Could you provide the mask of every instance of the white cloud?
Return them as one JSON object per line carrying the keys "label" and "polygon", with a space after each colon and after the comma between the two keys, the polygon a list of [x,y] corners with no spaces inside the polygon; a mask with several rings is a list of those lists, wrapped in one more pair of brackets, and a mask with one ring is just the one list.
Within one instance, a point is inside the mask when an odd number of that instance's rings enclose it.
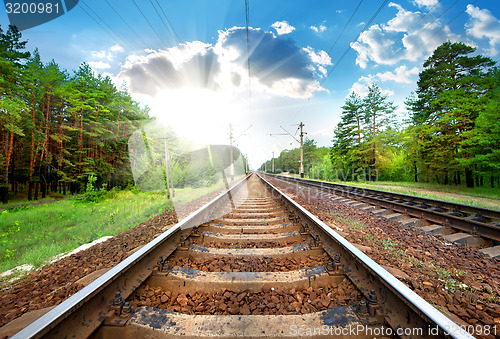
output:
{"label": "white cloud", "polygon": [[106,51],[93,51],[91,54],[93,57],[103,59],[106,57]]}
{"label": "white cloud", "polygon": [[500,21],[495,17],[491,13],[487,8],[482,10],[472,5],[468,5],[466,11],[471,17],[469,21],[466,25],[466,30],[467,34],[479,39],[488,39],[490,47],[488,54],[495,57],[498,53],[496,46],[500,43]]}
{"label": "white cloud", "polygon": [[[118,44],[114,44],[116,45],[111,46],[108,50],[94,51],[91,52],[91,56],[96,59],[106,60],[108,61],[112,61],[117,53],[120,53],[124,51],[123,47],[122,47]],[[93,61],[96,62],[98,61]],[[110,67],[105,67],[108,68]]]}
{"label": "white cloud", "polygon": [[[353,84],[350,89],[349,88],[348,94],[346,97],[352,92],[354,92],[363,98],[364,97],[368,94],[368,89],[375,81],[378,76],[379,75],[370,75],[368,76],[363,76],[359,78],[357,82],[353,83]],[[386,96],[389,97],[394,95],[395,93],[393,90],[381,88],[381,93]]]}
{"label": "white cloud", "polygon": [[318,27],[314,26],[310,26],[309,28],[314,31],[317,32],[323,32],[328,28],[322,24]]}
{"label": "white cloud", "polygon": [[124,48],[118,44],[114,45],[110,48],[110,51],[115,52],[123,52],[124,50]]}
{"label": "white cloud", "polygon": [[272,24],[272,26],[276,31],[278,35],[281,35],[288,34],[295,30],[295,27],[291,26],[287,21],[276,21],[276,22]]}
{"label": "white cloud", "polygon": [[460,36],[452,33],[447,25],[443,27],[443,23],[430,15],[426,15],[420,12],[413,12],[405,10],[402,6],[394,3],[388,5],[398,10],[395,17],[390,20],[385,24],[373,25],[361,35],[358,40],[350,45],[358,54],[356,62],[361,68],[366,68],[370,61],[384,65],[395,65],[403,60],[418,61],[424,57],[430,55],[435,48],[445,41],[457,41],[461,40]]}
{"label": "white cloud", "polygon": [[436,5],[439,1],[437,0],[413,0],[412,2],[417,6],[421,8],[424,7],[432,7]]}
{"label": "white cloud", "polygon": [[[362,97],[367,96],[369,86],[379,81],[384,82],[391,81],[397,83],[402,83],[409,84],[415,82],[414,78],[412,81],[411,77],[419,74],[419,71],[417,67],[410,69],[405,65],[401,65],[395,69],[395,72],[385,71],[387,72],[381,72],[374,75],[372,74],[365,76],[360,77],[352,86],[348,92],[349,94],[353,91]],[[382,94],[389,97],[395,94],[394,90],[381,88]]]}
{"label": "white cloud", "polygon": [[105,69],[111,68],[110,64],[102,61],[89,61],[88,63],[90,67],[91,67],[96,70]]}
{"label": "white cloud", "polygon": [[322,50],[318,53],[314,52],[313,48],[309,47],[304,48],[304,52],[305,50],[309,55],[313,63],[315,63],[321,65],[331,65],[331,59],[329,55],[324,51]]}
{"label": "white cloud", "polygon": [[[220,31],[217,42],[213,45],[197,41],[185,43],[166,50],[150,51],[145,55],[129,55],[126,60],[119,75],[120,79],[126,79],[132,92],[151,96],[181,88],[190,88],[207,90],[215,92],[224,92],[230,95],[248,95],[248,83],[246,30],[242,27],[234,27],[229,29]],[[326,73],[324,66],[332,64],[327,52],[299,47],[290,39],[282,38],[270,32],[251,28],[249,31],[250,37],[251,83],[253,93],[260,93],[270,96],[297,98],[306,98],[312,96],[315,92],[324,90],[317,81]]]}
{"label": "white cloud", "polygon": [[408,69],[406,65],[403,65],[396,68],[394,73],[389,71],[382,73],[377,73],[375,76],[379,79],[384,82],[389,81],[393,81],[397,83],[407,83],[409,84],[415,82],[409,77],[420,74],[417,67],[411,68],[413,69]]}

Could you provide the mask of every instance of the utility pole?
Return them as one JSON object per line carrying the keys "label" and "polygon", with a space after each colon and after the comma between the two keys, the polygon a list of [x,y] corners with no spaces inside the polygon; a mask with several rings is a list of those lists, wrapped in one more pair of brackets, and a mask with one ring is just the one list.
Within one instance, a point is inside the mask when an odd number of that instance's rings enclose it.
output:
{"label": "utility pole", "polygon": [[[308,133],[304,132],[303,131],[303,127],[306,125],[301,122],[300,122],[299,126],[300,130],[300,141],[295,138],[295,136],[288,132],[284,127],[280,126],[280,128],[284,130],[287,134],[269,134],[270,136],[277,135],[288,135],[290,136],[298,142],[300,143],[300,152],[301,156],[300,161],[300,174],[301,178],[304,178],[304,165],[303,152],[303,136]],[[274,164],[274,151],[273,153],[273,166]]]}
{"label": "utility pole", "polygon": [[[165,169],[167,188],[167,196],[168,198],[172,197],[172,198],[176,196],[174,191],[172,174],[171,163],[170,155],[168,149],[167,138],[162,138],[160,139],[164,139],[165,157]],[[170,194],[170,190],[172,191],[172,195]]]}
{"label": "utility pole", "polygon": [[229,123],[229,130],[230,148],[230,167],[229,169],[231,181],[234,181],[234,171],[233,148],[233,136],[232,123]]}
{"label": "utility pole", "polygon": [[251,124],[241,135],[240,134],[237,138],[233,138],[233,132],[232,123],[229,123],[229,129],[230,149],[230,171],[231,181],[235,180],[234,179],[234,168],[233,149],[233,142],[235,142],[249,130],[252,126]]}
{"label": "utility pole", "polygon": [[274,175],[275,170],[274,165],[274,150],[272,153],[273,157],[272,158],[272,172]]}
{"label": "utility pole", "polygon": [[305,133],[303,131],[303,127],[305,126],[301,121],[299,125],[300,129],[300,143],[301,151],[300,170],[300,177],[303,178],[304,178],[304,166],[303,147],[303,137]]}

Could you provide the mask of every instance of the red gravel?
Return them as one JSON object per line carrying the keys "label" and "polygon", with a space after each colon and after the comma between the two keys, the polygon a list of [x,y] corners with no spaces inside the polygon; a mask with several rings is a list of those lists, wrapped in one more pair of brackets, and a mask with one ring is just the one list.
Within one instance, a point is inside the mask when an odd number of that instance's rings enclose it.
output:
{"label": "red gravel", "polygon": [[130,302],[133,307],[148,306],[189,314],[237,314],[246,315],[250,314],[257,315],[282,314],[305,314],[324,310],[334,306],[341,306],[362,300],[362,296],[350,282],[344,281],[337,287],[299,289],[285,291],[278,288],[264,287],[258,292],[254,292],[224,289],[216,293],[211,292],[207,293],[194,291],[179,294],[174,291],[165,291],[158,287],[145,286],[138,289],[130,298]]}
{"label": "red gravel", "polygon": [[302,258],[271,258],[267,257],[261,258],[239,258],[217,257],[213,259],[200,259],[178,258],[172,257],[168,259],[170,266],[177,266],[195,269],[202,271],[215,272],[265,272],[288,271],[311,267],[325,265],[330,259],[326,253],[323,255],[313,256],[309,256]]}
{"label": "red gravel", "polygon": [[[340,226],[345,234],[346,239],[352,243],[370,247],[370,251],[366,253],[379,264],[399,269],[410,277],[401,280],[422,297],[442,311],[456,315],[465,323],[482,326],[495,326],[500,334],[500,261],[486,256],[476,250],[456,244],[446,244],[441,238],[429,235],[415,227],[406,226],[328,199],[296,189],[295,185],[287,184],[272,178],[271,183],[287,194],[292,195],[293,199],[317,216],[328,225]],[[349,225],[349,219],[358,223]],[[360,223],[366,227],[359,227]]]}

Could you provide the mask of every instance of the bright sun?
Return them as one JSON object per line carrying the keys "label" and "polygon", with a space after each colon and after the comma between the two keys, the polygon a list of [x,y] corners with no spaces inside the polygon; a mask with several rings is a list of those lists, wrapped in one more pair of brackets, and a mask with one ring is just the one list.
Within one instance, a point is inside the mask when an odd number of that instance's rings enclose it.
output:
{"label": "bright sun", "polygon": [[229,123],[238,123],[246,115],[248,102],[238,103],[226,93],[203,89],[196,89],[190,88],[184,89],[164,91],[157,95],[151,104],[152,114],[158,118],[159,122],[166,126],[171,126],[178,136],[204,144],[227,144],[229,141]]}

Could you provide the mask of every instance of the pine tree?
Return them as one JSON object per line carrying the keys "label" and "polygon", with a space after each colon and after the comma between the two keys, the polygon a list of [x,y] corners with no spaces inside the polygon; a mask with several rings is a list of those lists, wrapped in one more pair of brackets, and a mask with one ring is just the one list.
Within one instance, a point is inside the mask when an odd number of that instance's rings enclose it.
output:
{"label": "pine tree", "polygon": [[429,171],[444,176],[444,184],[448,183],[449,175],[464,170],[467,186],[473,187],[472,168],[462,166],[458,160],[471,158],[472,154],[465,140],[466,132],[474,128],[476,118],[483,109],[488,101],[488,93],[492,87],[492,80],[491,71],[495,63],[489,58],[478,55],[472,57],[468,55],[474,52],[475,48],[459,43],[446,42],[437,48],[432,55],[424,62],[424,70],[420,73],[418,82],[417,97],[408,108],[412,113],[412,121],[419,126],[419,133],[422,140],[422,155],[425,159]]}
{"label": "pine tree", "polygon": [[351,170],[356,170],[365,166],[365,163],[363,154],[364,148],[362,144],[362,137],[365,132],[362,129],[364,121],[364,104],[362,99],[355,92],[351,92],[345,103],[342,107],[342,113],[341,120],[337,125],[334,131],[333,147],[330,156],[331,160],[335,167],[342,169],[341,177],[346,178],[347,173],[351,173]]}
{"label": "pine tree", "polygon": [[4,34],[0,26],[0,163],[2,170],[0,173],[0,200],[6,204],[8,197],[9,173],[9,168],[13,160],[13,152],[15,145],[15,140],[19,137],[24,136],[24,130],[23,125],[27,111],[26,103],[22,99],[24,95],[22,86],[19,85],[23,83],[22,63],[30,54],[21,50],[25,48],[27,41],[21,41],[21,34],[15,26],[9,26],[8,31]]}
{"label": "pine tree", "polygon": [[376,162],[377,138],[377,135],[384,129],[390,126],[394,123],[394,116],[393,112],[398,108],[391,102],[387,102],[387,96],[383,95],[379,86],[373,83],[369,88],[368,94],[363,100],[365,121],[367,132],[367,140],[371,145],[370,160],[371,170],[369,174],[369,179],[372,180],[372,170],[374,173],[377,169]]}
{"label": "pine tree", "polygon": [[467,167],[474,167],[480,175],[490,176],[490,184],[493,189],[495,180],[498,179],[500,171],[500,124],[498,123],[500,120],[500,72],[497,68],[495,71],[495,85],[490,99],[484,110],[481,111],[475,122],[475,128],[464,133],[464,140],[461,145],[466,148],[474,155],[468,158],[458,159],[462,166]]}

